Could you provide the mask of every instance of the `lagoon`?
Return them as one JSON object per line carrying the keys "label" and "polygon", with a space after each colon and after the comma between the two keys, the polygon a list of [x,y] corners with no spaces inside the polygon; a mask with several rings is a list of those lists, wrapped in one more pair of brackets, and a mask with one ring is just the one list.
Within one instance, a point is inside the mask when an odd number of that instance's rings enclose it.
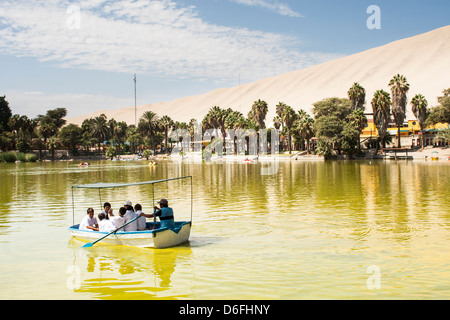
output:
{"label": "lagoon", "polygon": [[[261,175],[261,163],[248,164],[223,162],[205,163],[174,162],[167,160],[151,168],[146,161],[93,161],[89,168],[79,168],[75,162],[59,162],[0,164],[0,284],[0,299],[285,299],[450,299],[450,162],[401,161],[281,161],[276,175]],[[175,248],[157,250],[99,244],[89,249],[80,248],[83,243],[71,239],[67,229],[74,220],[78,224],[89,206],[100,212],[101,202],[110,201],[116,211],[127,199],[143,204],[144,212],[152,207],[151,191],[144,186],[108,191],[100,193],[83,190],[74,191],[75,213],[72,212],[72,185],[99,182],[134,182],[193,175],[194,205],[193,226],[189,243]],[[190,186],[180,181],[155,188],[155,198],[168,198],[178,220],[190,218]]]}

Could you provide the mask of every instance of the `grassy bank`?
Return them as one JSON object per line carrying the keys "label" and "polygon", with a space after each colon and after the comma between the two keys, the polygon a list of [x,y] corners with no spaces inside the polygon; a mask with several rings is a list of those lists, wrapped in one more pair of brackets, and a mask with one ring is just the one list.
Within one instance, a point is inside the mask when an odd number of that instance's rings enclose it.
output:
{"label": "grassy bank", "polygon": [[10,151],[8,152],[1,152],[0,155],[0,162],[2,162],[13,163],[17,161],[24,162],[35,162],[39,159],[38,158],[37,156],[31,153],[27,153],[15,152]]}

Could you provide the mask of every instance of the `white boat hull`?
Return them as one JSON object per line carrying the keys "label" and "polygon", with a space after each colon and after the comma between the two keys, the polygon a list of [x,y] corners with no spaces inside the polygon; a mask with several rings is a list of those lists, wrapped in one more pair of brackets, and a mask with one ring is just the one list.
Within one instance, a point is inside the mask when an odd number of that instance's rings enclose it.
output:
{"label": "white boat hull", "polygon": [[[158,249],[176,246],[187,242],[189,239],[191,227],[191,222],[176,222],[176,227],[174,230],[165,228],[161,229],[150,230],[131,232],[124,232],[120,231],[105,238],[100,242],[116,245],[122,245],[146,248],[156,248]],[[79,225],[75,225],[69,228],[72,236],[78,240],[92,242],[109,233],[87,230],[78,230]]]}

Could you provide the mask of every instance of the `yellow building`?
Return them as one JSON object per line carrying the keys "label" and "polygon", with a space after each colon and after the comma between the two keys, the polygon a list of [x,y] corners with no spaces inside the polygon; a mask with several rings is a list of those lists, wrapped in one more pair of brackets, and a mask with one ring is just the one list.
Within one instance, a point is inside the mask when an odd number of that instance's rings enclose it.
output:
{"label": "yellow building", "polygon": [[[400,128],[401,144],[405,146],[409,146],[414,147],[420,145],[421,135],[419,123],[417,120],[408,120],[407,124]],[[424,138],[425,146],[436,144],[437,145],[442,145],[442,142],[438,143],[432,142],[437,132],[440,130],[448,128],[448,124],[446,123],[444,124],[440,123],[435,125],[424,128]],[[378,131],[374,122],[372,118],[368,118],[368,125],[364,128],[360,137],[362,141],[366,140],[375,139],[378,137]],[[387,130],[387,134],[393,137],[393,144],[396,145],[396,141],[398,132],[398,127],[394,123],[390,123]]]}

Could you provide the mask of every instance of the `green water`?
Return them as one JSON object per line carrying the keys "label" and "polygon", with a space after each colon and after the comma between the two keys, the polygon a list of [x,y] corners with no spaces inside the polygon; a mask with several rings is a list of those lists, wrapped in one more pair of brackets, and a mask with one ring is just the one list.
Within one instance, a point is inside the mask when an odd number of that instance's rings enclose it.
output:
{"label": "green water", "polygon": [[[105,162],[95,162],[88,168],[80,168],[72,162],[0,164],[0,299],[324,299],[450,299],[450,162],[401,161],[309,162],[281,161],[277,175],[261,176],[261,164],[226,163],[180,163],[164,161],[155,167],[149,167],[146,162]],[[96,244],[92,249],[80,249],[82,243],[71,239],[67,227],[83,218],[87,207],[93,207],[99,214],[101,202],[110,201],[116,211],[127,200],[142,203],[145,211],[153,206],[151,188],[144,186],[98,192],[78,189],[74,192],[75,212],[72,212],[72,185],[99,182],[133,182],[193,175],[194,217],[190,242],[180,247],[160,250]],[[179,221],[190,217],[190,183],[178,181],[158,186],[155,191],[155,198],[168,198]]]}

